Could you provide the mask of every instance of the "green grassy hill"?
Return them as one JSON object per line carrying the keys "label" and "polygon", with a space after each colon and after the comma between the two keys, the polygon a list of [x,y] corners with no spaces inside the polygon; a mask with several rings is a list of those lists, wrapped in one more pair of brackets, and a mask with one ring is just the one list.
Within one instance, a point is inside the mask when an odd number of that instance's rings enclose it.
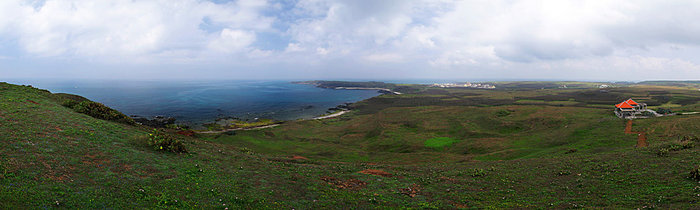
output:
{"label": "green grassy hill", "polygon": [[0,208],[232,208],[396,208],[401,207],[424,208],[599,208],[696,208],[700,199],[700,183],[690,178],[690,171],[700,166],[700,115],[684,115],[635,120],[633,130],[646,132],[650,147],[635,148],[637,134],[624,134],[625,121],[615,118],[606,102],[635,97],[680,111],[700,110],[698,90],[663,86],[635,86],[612,89],[605,95],[595,89],[486,90],[414,88],[421,91],[400,96],[384,95],[355,104],[353,113],[332,119],[289,122],[275,128],[238,132],[234,135],[210,134],[192,137],[168,134],[185,143],[188,153],[177,154],[156,149],[147,144],[152,128],[97,119],[62,106],[67,96],[54,94],[30,87],[0,83]]}

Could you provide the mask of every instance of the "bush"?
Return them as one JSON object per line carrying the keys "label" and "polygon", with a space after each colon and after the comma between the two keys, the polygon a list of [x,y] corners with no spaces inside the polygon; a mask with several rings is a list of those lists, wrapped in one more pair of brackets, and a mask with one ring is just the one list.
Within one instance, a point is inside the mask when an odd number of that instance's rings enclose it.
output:
{"label": "bush", "polygon": [[668,156],[669,150],[668,148],[660,148],[657,153],[657,156],[661,157],[665,157]]}
{"label": "bush", "polygon": [[475,177],[481,177],[486,175],[486,172],[482,169],[474,169],[470,175],[470,176]]}
{"label": "bush", "polygon": [[246,147],[244,147],[240,149],[241,152],[247,154],[252,155],[253,153],[253,151]]}
{"label": "bush", "polygon": [[496,111],[496,116],[499,117],[503,117],[507,116],[511,114],[512,113],[507,110],[501,110],[497,112]]}
{"label": "bush", "polygon": [[689,178],[690,178],[696,181],[700,181],[700,166],[698,166],[698,167],[692,170],[691,170]]}
{"label": "bush", "polygon": [[566,170],[562,170],[558,172],[557,175],[559,176],[563,176],[570,175],[571,173],[570,171]]}
{"label": "bush", "polygon": [[658,108],[656,111],[657,113],[662,114],[671,114],[672,112],[672,110],[671,109],[663,108]]}
{"label": "bush", "polygon": [[64,102],[65,106],[72,106],[72,108],[75,112],[86,114],[93,117],[100,119],[108,120],[123,123],[132,125],[135,124],[133,119],[125,115],[120,112],[110,108],[100,103],[90,101],[86,101],[80,102],[76,104],[67,100],[67,102]]}
{"label": "bush", "polygon": [[183,143],[179,140],[158,129],[154,129],[152,133],[149,133],[148,143],[152,146],[157,150],[161,150],[170,152],[181,153],[186,153],[187,151]]}
{"label": "bush", "polygon": [[63,101],[61,105],[68,108],[72,109],[80,102],[71,99],[67,99]]}
{"label": "bush", "polygon": [[683,136],[679,138],[681,142],[682,141],[700,141],[700,138],[698,136],[690,135],[685,135],[687,136]]}

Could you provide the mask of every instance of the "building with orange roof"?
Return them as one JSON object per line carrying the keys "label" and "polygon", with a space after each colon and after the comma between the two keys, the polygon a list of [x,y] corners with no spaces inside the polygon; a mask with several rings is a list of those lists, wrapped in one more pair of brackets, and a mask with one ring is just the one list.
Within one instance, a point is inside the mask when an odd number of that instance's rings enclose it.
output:
{"label": "building with orange roof", "polygon": [[618,117],[623,118],[633,118],[637,115],[642,113],[642,112],[646,111],[647,105],[644,103],[638,103],[633,100],[631,98],[615,105],[615,113]]}

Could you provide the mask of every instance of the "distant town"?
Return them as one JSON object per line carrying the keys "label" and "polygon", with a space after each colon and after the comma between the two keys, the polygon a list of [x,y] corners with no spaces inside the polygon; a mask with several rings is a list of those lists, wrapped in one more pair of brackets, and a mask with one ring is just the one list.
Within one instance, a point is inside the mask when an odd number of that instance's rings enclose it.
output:
{"label": "distant town", "polygon": [[457,87],[470,88],[490,89],[494,89],[496,88],[494,85],[488,84],[474,83],[466,82],[464,83],[435,83],[430,86],[432,87],[451,88]]}

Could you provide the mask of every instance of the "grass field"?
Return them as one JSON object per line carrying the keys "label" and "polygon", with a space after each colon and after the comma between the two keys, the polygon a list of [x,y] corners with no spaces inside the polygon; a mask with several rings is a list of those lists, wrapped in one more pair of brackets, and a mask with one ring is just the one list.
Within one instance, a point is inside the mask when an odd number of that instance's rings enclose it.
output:
{"label": "grass field", "polygon": [[[146,143],[153,128],[95,119],[60,105],[64,96],[29,87],[0,83],[0,208],[256,208],[501,208],[640,208],[693,209],[700,205],[700,181],[689,178],[690,171],[700,167],[700,115],[681,115],[634,120],[633,130],[646,133],[650,146],[636,149],[637,134],[624,134],[625,121],[615,117],[611,108],[614,103],[629,98],[661,107],[668,106],[675,111],[700,111],[700,90],[675,84],[627,85],[601,90],[598,83],[546,83],[531,82],[500,84],[507,88],[491,90],[469,89],[444,89],[402,85],[396,86],[413,92],[405,96],[383,95],[354,104],[350,113],[336,118],[287,122],[274,128],[195,136],[171,135],[184,143],[189,153],[180,154],[158,151]],[[565,84],[569,89],[556,88]]]}

